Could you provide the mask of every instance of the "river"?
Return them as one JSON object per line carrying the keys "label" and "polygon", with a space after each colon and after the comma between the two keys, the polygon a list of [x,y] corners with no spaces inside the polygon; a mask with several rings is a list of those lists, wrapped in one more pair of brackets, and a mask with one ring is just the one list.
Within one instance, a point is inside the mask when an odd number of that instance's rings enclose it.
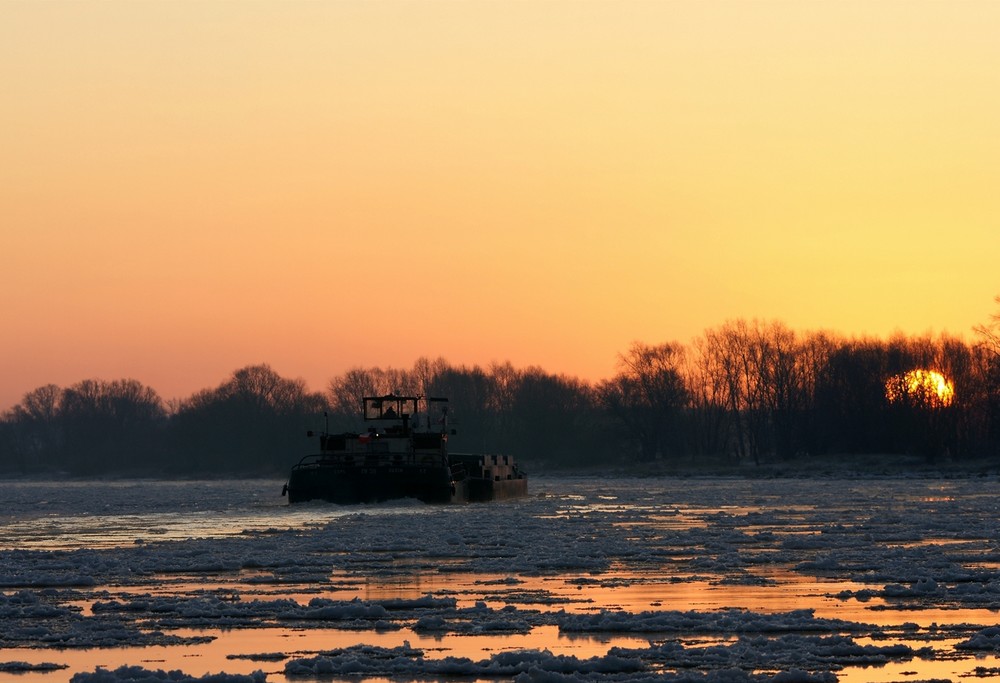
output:
{"label": "river", "polygon": [[739,670],[750,681],[782,674],[831,681],[949,680],[999,674],[1000,563],[996,478],[851,477],[802,479],[547,477],[534,478],[527,499],[461,506],[427,506],[414,501],[358,506],[284,503],[279,480],[211,481],[5,482],[0,523],[0,682],[87,680],[100,668],[105,680],[126,680],[137,671],[180,670],[193,679],[223,672],[222,680],[320,680],[541,679],[639,681],[654,675],[711,681]]}

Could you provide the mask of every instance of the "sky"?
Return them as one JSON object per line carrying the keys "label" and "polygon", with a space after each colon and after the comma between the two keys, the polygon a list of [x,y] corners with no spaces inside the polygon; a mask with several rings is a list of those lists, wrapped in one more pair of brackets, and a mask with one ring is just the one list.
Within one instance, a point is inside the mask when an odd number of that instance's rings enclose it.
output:
{"label": "sky", "polygon": [[830,330],[847,336],[946,333],[968,337],[997,310],[1000,205],[1000,3],[989,0],[696,1],[222,0],[6,0],[0,14],[0,412],[42,384],[69,386],[86,378],[135,378],[173,400],[219,384],[238,368],[262,362],[318,391],[333,377],[353,367],[410,367],[419,356],[484,367],[495,360],[596,381],[614,375],[617,358],[633,341],[686,343],[731,319],[778,320],[799,331]]}

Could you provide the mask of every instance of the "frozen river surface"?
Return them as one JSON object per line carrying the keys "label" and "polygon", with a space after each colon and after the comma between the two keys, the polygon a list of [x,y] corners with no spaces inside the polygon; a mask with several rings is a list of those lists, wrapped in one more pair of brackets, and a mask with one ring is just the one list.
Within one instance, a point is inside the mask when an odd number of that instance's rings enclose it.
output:
{"label": "frozen river surface", "polygon": [[996,479],[624,479],[534,478],[529,498],[501,503],[435,507],[408,501],[378,506],[284,505],[280,481],[59,483],[5,482],[0,517],[0,683],[161,681],[259,682],[393,680],[648,681],[952,681],[1000,676],[1000,541]]}

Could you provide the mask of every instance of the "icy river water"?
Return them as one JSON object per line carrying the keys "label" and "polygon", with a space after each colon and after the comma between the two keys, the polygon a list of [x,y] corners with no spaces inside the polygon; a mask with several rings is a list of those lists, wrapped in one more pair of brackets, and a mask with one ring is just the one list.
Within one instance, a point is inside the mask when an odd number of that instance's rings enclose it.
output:
{"label": "icy river water", "polygon": [[1000,677],[1000,480],[994,477],[769,479],[552,477],[534,477],[526,499],[464,506],[430,506],[412,502],[350,507],[316,503],[288,506],[280,495],[282,481],[226,481],[4,482],[0,515],[0,683],[167,681],[258,682],[392,680],[648,681],[936,681]]}

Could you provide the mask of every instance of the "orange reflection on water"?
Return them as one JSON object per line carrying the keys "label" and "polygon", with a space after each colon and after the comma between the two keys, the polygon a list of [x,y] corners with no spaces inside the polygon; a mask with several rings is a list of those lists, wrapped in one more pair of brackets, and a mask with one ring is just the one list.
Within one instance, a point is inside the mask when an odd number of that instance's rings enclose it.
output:
{"label": "orange reflection on water", "polygon": [[[885,600],[875,597],[866,602],[836,599],[837,592],[865,589],[864,584],[804,576],[791,570],[767,569],[767,581],[746,584],[673,576],[668,572],[639,573],[619,568],[599,574],[565,574],[546,576],[492,576],[443,571],[411,570],[402,563],[383,575],[336,573],[323,586],[245,583],[262,577],[261,572],[251,571],[216,576],[217,582],[209,586],[204,577],[175,577],[146,592],[165,596],[204,595],[206,591],[231,591],[245,599],[293,599],[305,605],[312,598],[377,601],[453,596],[460,610],[482,600],[497,610],[509,604],[525,610],[583,613],[606,609],[638,613],[650,611],[711,611],[738,607],[761,613],[782,613],[800,609],[813,609],[816,617],[879,624],[895,642],[921,648],[929,643],[914,638],[913,623],[925,630],[933,624],[994,623],[997,615],[989,610],[932,608],[917,611],[895,610]],[[505,650],[542,649],[583,659],[604,656],[611,647],[644,648],[657,634],[566,635],[555,625],[537,626],[525,634],[417,633],[405,624],[402,629],[353,631],[325,628],[288,628],[277,624],[257,628],[225,629],[180,629],[171,633],[181,636],[212,635],[213,642],[186,646],[100,649],[96,650],[0,650],[0,661],[55,662],[69,664],[73,671],[90,671],[99,666],[111,669],[128,664],[167,670],[178,668],[195,677],[216,672],[247,673],[263,669],[271,682],[284,683],[284,660],[229,659],[231,655],[281,654],[289,658],[314,656],[321,652],[363,643],[388,648],[409,644],[423,651],[426,658],[463,657],[478,661]],[[977,666],[997,667],[996,656],[930,662],[917,660],[875,668],[849,667],[837,673],[841,683],[905,680],[908,672],[919,671],[922,677],[953,678],[970,674]],[[724,642],[732,636],[668,633],[660,638],[683,640],[688,648]],[[34,672],[16,676],[0,674],[0,682],[41,683],[56,680],[53,675]],[[955,641],[936,641],[934,647],[950,649]],[[860,643],[887,644],[885,640],[855,639]],[[126,599],[135,589],[117,592],[117,598]]]}
{"label": "orange reflection on water", "polygon": [[[453,656],[481,660],[502,651],[526,648],[585,658],[606,655],[610,647],[645,648],[649,640],[678,640],[690,649],[734,639],[733,634],[630,633],[571,635],[560,632],[548,615],[562,610],[576,614],[615,609],[635,614],[670,611],[707,613],[737,607],[757,613],[784,613],[807,608],[817,617],[877,626],[854,631],[854,641],[882,646],[899,643],[919,648],[931,645],[945,658],[940,661],[913,660],[877,668],[850,666],[836,674],[841,683],[965,677],[979,667],[997,667],[997,659],[953,651],[961,629],[932,629],[932,625],[996,624],[997,612],[938,597],[899,599],[877,597],[887,578],[862,584],[849,579],[866,575],[842,569],[795,570],[799,562],[819,559],[831,548],[862,556],[868,552],[867,541],[846,534],[873,524],[882,531],[880,550],[941,545],[955,562],[967,567],[980,556],[983,567],[995,561],[993,545],[967,538],[966,526],[949,538],[958,525],[912,525],[897,532],[894,507],[947,512],[956,500],[967,506],[982,497],[982,510],[992,510],[995,486],[960,488],[953,482],[914,486],[893,492],[881,519],[857,512],[854,503],[838,496],[815,508],[801,503],[815,498],[785,496],[795,482],[782,482],[776,494],[762,487],[743,506],[664,504],[644,491],[634,504],[620,505],[611,497],[563,496],[537,516],[604,518],[602,530],[616,541],[631,539],[592,573],[584,569],[536,569],[537,574],[471,573],[472,562],[461,547],[453,553],[446,544],[421,554],[382,548],[355,559],[345,559],[333,545],[336,562],[318,564],[311,575],[252,567],[238,571],[190,570],[130,576],[126,585],[92,587],[73,603],[89,615],[93,599],[127,601],[139,596],[195,598],[207,595],[234,600],[293,600],[304,606],[312,599],[381,601],[452,597],[460,611],[482,601],[497,611],[507,606],[547,615],[528,633],[470,633],[414,631],[418,611],[393,616],[392,631],[363,624],[360,630],[330,629],[321,621],[296,629],[264,608],[270,624],[247,620],[248,627],[169,630],[172,635],[212,636],[213,642],[187,646],[74,650],[0,650],[0,661],[63,662],[80,671],[139,664],[151,669],[181,669],[190,674],[268,672],[268,681],[283,683],[284,660],[228,659],[233,655],[279,654],[288,658],[310,657],[332,649],[368,644],[391,649],[408,643],[431,659]],[[202,516],[185,521],[162,515],[126,518],[127,531],[106,541],[130,546],[130,536],[162,533],[179,537],[186,524],[200,530]],[[18,675],[0,673],[0,683],[49,683],[69,676],[37,673]],[[71,528],[88,541],[101,541],[99,520],[87,517]],[[298,519],[282,515],[280,526],[315,523],[310,514],[329,519],[344,512],[322,508]],[[230,534],[253,521],[255,533],[267,532],[262,520],[243,519],[218,533]],[[440,614],[472,627],[475,614],[451,614],[446,606]],[[591,532],[587,523],[569,527],[580,539]],[[670,532],[714,527],[720,530],[687,534]],[[51,542],[67,529],[51,529]],[[851,483],[848,493],[868,485]],[[325,574],[331,565],[346,568]],[[874,632],[878,640],[856,634]]]}

